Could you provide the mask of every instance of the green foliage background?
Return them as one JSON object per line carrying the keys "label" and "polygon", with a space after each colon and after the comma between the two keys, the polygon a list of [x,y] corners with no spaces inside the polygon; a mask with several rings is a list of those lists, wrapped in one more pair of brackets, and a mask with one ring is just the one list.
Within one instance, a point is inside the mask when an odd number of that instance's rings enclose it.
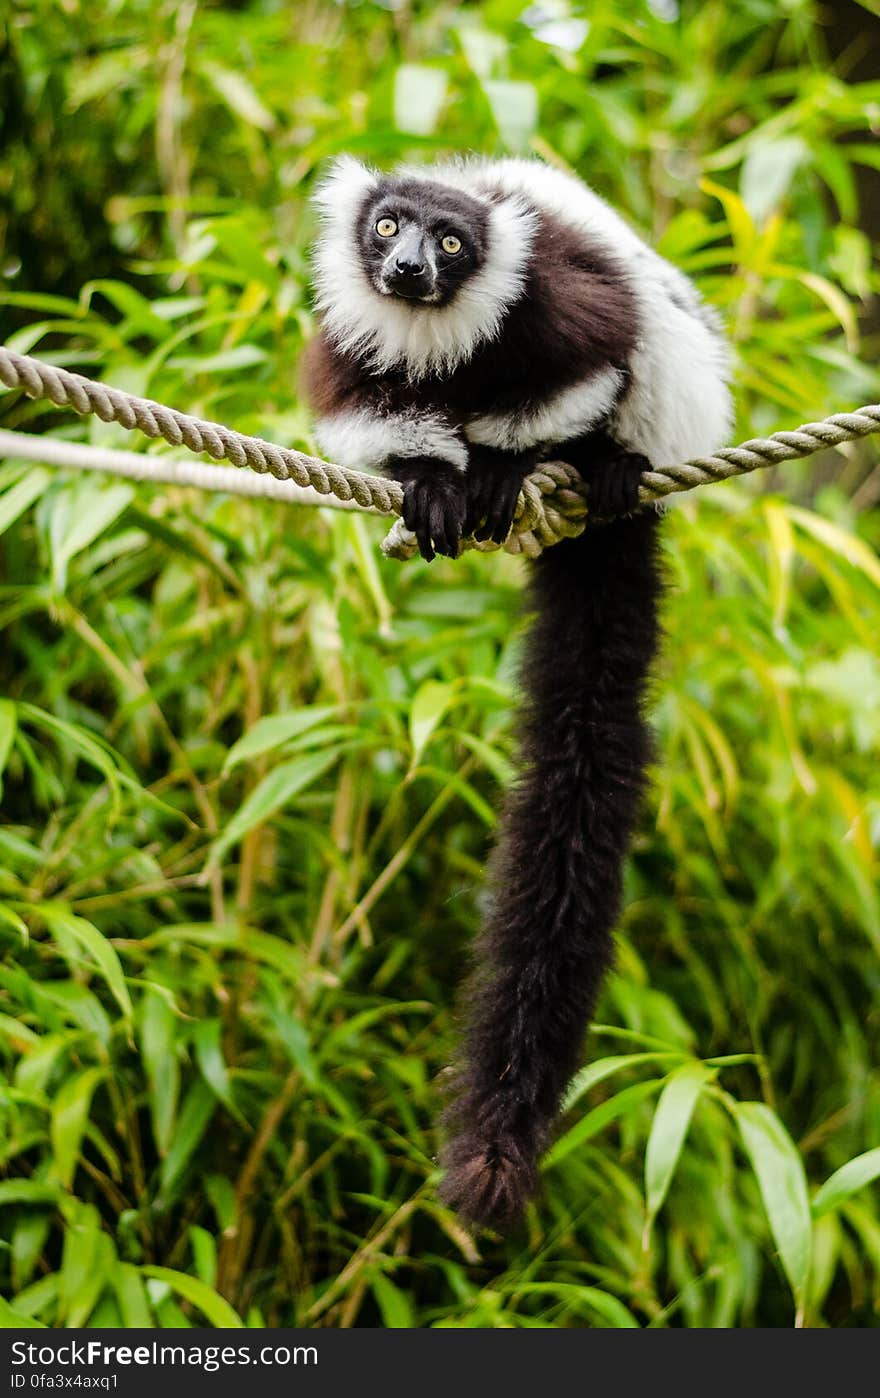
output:
{"label": "green foliage background", "polygon": [[[8,1324],[91,1325],[680,1326],[877,1325],[880,1294],[880,1079],[878,1075],[880,748],[880,479],[877,440],[682,499],[668,518],[667,644],[656,682],[657,770],[631,865],[618,957],[537,1205],[520,1235],[469,1237],[435,1199],[433,1118],[501,783],[508,778],[521,565],[507,556],[404,566],[378,560],[379,522],[0,462],[0,951],[0,1308]],[[10,346],[277,441],[309,445],[309,422],[296,394],[296,359],[310,328],[308,193],[323,157],[344,149],[382,163],[451,149],[532,150],[580,170],[690,273],[725,314],[736,350],[740,439],[880,398],[869,214],[880,82],[864,70],[871,5],[842,46],[809,0],[594,3],[372,4],[13,0],[0,29],[1,336]],[[166,448],[5,392],[1,425],[159,454]]]}

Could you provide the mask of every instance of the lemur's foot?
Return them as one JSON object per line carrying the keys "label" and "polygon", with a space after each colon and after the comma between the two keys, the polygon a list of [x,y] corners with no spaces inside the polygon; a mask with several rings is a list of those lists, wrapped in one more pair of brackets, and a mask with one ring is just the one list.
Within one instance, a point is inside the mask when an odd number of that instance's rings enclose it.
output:
{"label": "lemur's foot", "polygon": [[388,470],[404,487],[402,516],[405,527],[415,534],[422,557],[427,561],[432,561],[436,554],[457,558],[464,525],[467,505],[465,473],[447,463],[433,458],[408,458],[391,464]]}
{"label": "lemur's foot", "polygon": [[491,541],[502,545],[510,532],[518,499],[524,479],[537,463],[537,453],[507,453],[489,448],[471,447],[467,475],[467,513],[464,525],[464,534],[472,534],[479,542]]}
{"label": "lemur's foot", "polygon": [[590,517],[602,520],[634,513],[639,507],[639,489],[643,472],[651,469],[649,461],[642,455],[615,446],[610,452],[597,454],[593,460],[573,461],[589,485],[588,504]]}

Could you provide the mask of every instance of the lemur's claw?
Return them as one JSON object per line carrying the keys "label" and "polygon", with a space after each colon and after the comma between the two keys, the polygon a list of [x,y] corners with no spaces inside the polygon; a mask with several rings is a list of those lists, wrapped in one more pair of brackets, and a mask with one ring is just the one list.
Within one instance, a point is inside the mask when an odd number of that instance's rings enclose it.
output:
{"label": "lemur's claw", "polygon": [[463,530],[466,509],[463,482],[455,478],[450,480],[422,478],[408,482],[404,488],[402,515],[405,526],[415,534],[422,557],[429,562],[438,554],[453,558],[457,558]]}
{"label": "lemur's claw", "polygon": [[479,542],[491,541],[502,545],[510,533],[520,491],[525,478],[537,460],[536,453],[507,453],[487,448],[472,449],[468,470],[468,508],[464,533],[471,534]]}
{"label": "lemur's claw", "polygon": [[499,545],[504,543],[510,532],[523,479],[518,474],[497,483],[486,513],[483,525],[474,535],[480,541],[492,541]]}
{"label": "lemur's claw", "polygon": [[588,465],[582,472],[589,485],[588,504],[590,515],[600,519],[606,519],[634,513],[639,508],[639,489],[643,472],[650,469],[650,463],[645,457],[622,448],[617,452],[600,459],[597,465]]}

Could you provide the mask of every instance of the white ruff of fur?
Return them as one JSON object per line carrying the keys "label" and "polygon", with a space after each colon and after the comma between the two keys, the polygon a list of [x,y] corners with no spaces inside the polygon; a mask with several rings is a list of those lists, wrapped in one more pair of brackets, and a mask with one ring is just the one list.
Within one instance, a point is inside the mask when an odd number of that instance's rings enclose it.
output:
{"label": "white ruff of fur", "polygon": [[[338,350],[359,354],[377,374],[404,365],[411,380],[447,373],[470,358],[479,344],[498,338],[506,311],[520,297],[535,231],[536,219],[523,194],[515,190],[499,202],[492,202],[489,190],[468,187],[466,191],[486,205],[489,222],[489,246],[483,266],[466,280],[446,306],[417,306],[377,291],[363,269],[357,254],[356,222],[363,203],[379,178],[351,156],[337,160],[315,196],[324,226],[315,251],[317,303],[325,329]],[[407,176],[431,179],[432,170],[406,170]]]}
{"label": "white ruff of fur", "polygon": [[517,451],[544,444],[557,443],[580,436],[607,418],[614,406],[623,383],[623,373],[613,368],[606,368],[584,381],[574,384],[550,398],[541,407],[520,415],[514,414],[489,415],[474,419],[466,427],[466,435],[472,442],[502,450]]}
{"label": "white ruff of fur", "polygon": [[456,430],[438,414],[404,413],[382,417],[367,409],[349,411],[323,418],[316,423],[315,433],[319,446],[329,459],[351,469],[381,468],[392,457],[409,458],[426,456],[439,458],[460,470],[467,467],[467,449]]}

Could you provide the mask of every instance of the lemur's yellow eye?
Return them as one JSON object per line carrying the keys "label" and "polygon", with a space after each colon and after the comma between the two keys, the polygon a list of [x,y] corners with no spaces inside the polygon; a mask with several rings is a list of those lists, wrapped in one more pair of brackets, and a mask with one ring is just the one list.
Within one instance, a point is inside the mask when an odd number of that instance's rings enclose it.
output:
{"label": "lemur's yellow eye", "polygon": [[383,217],[376,223],[376,231],[382,238],[389,238],[394,236],[398,231],[398,226],[395,220],[389,217]]}
{"label": "lemur's yellow eye", "polygon": [[448,234],[442,240],[441,244],[443,251],[450,255],[454,255],[461,251],[462,245],[461,240],[454,235]]}

